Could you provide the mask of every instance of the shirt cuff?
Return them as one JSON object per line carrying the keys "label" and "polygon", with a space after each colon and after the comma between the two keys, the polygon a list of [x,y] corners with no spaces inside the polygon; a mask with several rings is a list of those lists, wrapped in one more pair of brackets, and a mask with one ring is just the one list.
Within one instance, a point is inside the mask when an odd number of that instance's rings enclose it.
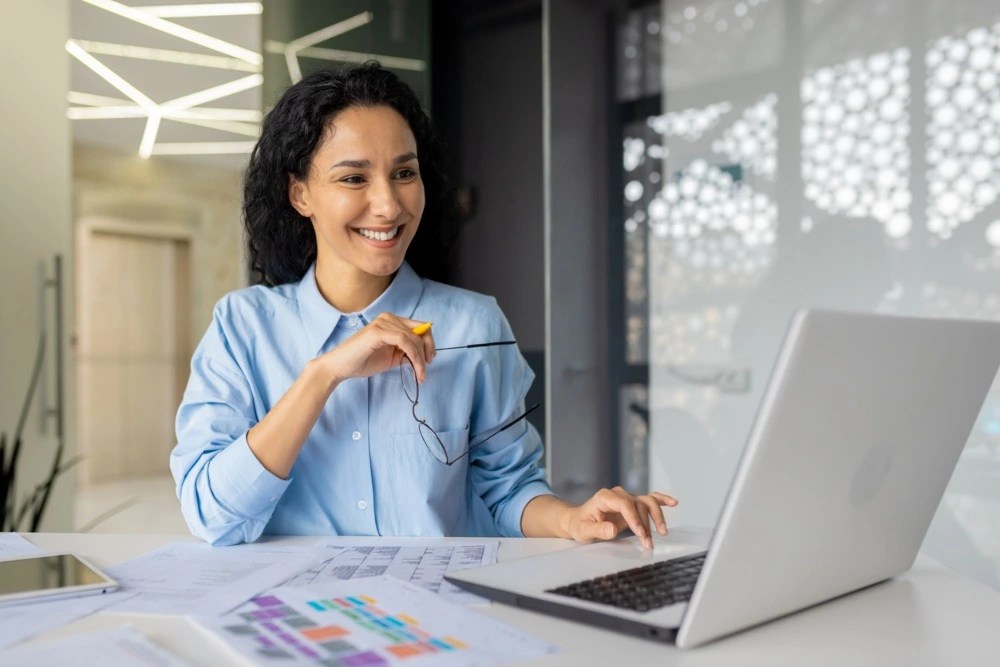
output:
{"label": "shirt cuff", "polygon": [[536,497],[543,495],[555,495],[547,483],[539,480],[527,483],[516,492],[508,501],[498,517],[497,526],[502,537],[524,537],[521,525],[522,514],[527,504]]}
{"label": "shirt cuff", "polygon": [[231,510],[248,518],[257,519],[264,515],[269,515],[291,482],[291,478],[285,480],[266,470],[250,449],[244,433],[215,456],[209,465],[209,475],[211,479],[211,485],[218,498]]}

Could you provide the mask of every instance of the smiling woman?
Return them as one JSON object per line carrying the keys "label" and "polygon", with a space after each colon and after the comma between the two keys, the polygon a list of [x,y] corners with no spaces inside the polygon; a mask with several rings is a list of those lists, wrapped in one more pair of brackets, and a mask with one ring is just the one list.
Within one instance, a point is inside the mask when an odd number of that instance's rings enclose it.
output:
{"label": "smiling woman", "polygon": [[[415,176],[411,190],[422,190],[424,206],[417,214],[407,244],[402,244],[409,264],[423,277],[447,282],[450,277],[456,222],[446,193],[447,181],[441,166],[441,152],[428,120],[414,94],[393,74],[376,66],[365,66],[346,76],[329,71],[319,71],[289,88],[267,118],[248,167],[244,187],[244,209],[251,267],[261,284],[274,285],[300,279],[317,257],[316,235],[309,223],[311,218],[291,201],[295,191],[324,189],[327,195],[337,191],[327,187],[339,180],[342,188],[370,186],[377,159],[367,145],[348,149],[377,137],[380,144],[391,142],[388,136],[383,137],[381,119],[389,118],[399,152],[390,154],[393,162],[408,153],[407,159],[394,166],[403,184],[411,171]],[[327,200],[326,211],[339,205]],[[422,221],[420,234],[414,237],[416,225]],[[287,175],[287,179],[275,178],[279,174]]]}
{"label": "smiling woman", "polygon": [[[383,292],[403,260],[405,252],[416,233],[424,208],[425,198],[414,137],[405,119],[391,107],[351,107],[340,113],[329,126],[313,158],[313,167],[303,179],[292,177],[289,190],[291,204],[300,215],[311,220],[317,241],[316,271],[319,284],[337,293],[322,292],[329,302],[343,311],[361,310]],[[367,274],[379,276],[385,280],[367,281],[361,277]],[[360,291],[354,286],[365,282],[369,290]]]}
{"label": "smiling woman", "polygon": [[177,417],[178,443],[170,459],[185,519],[194,533],[215,544],[247,543],[267,534],[564,536],[584,541],[612,538],[627,526],[651,546],[650,526],[666,531],[661,506],[677,502],[656,492],[634,497],[620,488],[603,490],[577,508],[553,496],[539,465],[543,447],[537,431],[525,419],[524,398],[534,376],[517,347],[510,326],[494,299],[428,279],[439,260],[443,178],[437,169],[431,127],[412,90],[391,73],[372,63],[340,73],[318,72],[291,87],[266,118],[245,179],[244,213],[252,267],[263,284],[226,295],[217,305],[213,322],[193,357],[191,378]]}

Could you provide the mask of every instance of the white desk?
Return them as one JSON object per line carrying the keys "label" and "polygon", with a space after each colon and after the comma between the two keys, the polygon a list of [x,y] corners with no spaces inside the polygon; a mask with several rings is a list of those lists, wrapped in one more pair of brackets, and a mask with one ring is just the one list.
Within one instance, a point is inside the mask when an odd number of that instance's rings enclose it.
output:
{"label": "white desk", "polygon": [[[564,651],[530,663],[540,665],[596,665],[614,667],[619,665],[750,666],[803,665],[841,667],[857,665],[918,666],[1000,665],[1000,593],[960,575],[922,556],[910,571],[896,579],[691,651],[679,651],[671,646],[614,633],[499,604],[483,608],[486,613],[559,645]],[[158,643],[196,665],[240,665],[215,637],[194,632],[195,625],[180,617],[117,614],[108,612],[85,618],[38,638],[42,639],[88,630],[109,629],[128,623]],[[28,540],[48,551],[73,551],[93,560],[99,566],[111,566],[175,541],[194,539],[189,536],[53,534],[24,534]],[[499,560],[572,547],[571,542],[554,539],[502,539]],[[310,545],[318,538],[282,538],[275,543]]]}

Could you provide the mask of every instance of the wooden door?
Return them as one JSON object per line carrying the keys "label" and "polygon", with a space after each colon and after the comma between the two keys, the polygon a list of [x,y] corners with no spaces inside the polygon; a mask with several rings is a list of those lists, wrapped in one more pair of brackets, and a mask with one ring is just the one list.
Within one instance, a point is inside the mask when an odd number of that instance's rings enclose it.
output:
{"label": "wooden door", "polygon": [[185,239],[91,228],[81,233],[78,253],[77,410],[79,449],[85,458],[80,467],[80,483],[85,484],[168,472],[168,454],[175,442],[174,417],[187,379],[189,356],[189,242]]}

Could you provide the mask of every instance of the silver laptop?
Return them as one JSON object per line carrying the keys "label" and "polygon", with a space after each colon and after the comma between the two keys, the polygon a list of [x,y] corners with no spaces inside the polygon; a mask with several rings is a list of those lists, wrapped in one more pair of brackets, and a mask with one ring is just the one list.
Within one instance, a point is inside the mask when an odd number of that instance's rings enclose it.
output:
{"label": "silver laptop", "polygon": [[656,537],[653,551],[641,550],[635,538],[578,547],[451,574],[448,581],[494,600],[690,648],[893,577],[911,566],[1000,364],[1000,322],[928,319],[804,309],[793,317],[714,533],[674,529],[664,538]]}

